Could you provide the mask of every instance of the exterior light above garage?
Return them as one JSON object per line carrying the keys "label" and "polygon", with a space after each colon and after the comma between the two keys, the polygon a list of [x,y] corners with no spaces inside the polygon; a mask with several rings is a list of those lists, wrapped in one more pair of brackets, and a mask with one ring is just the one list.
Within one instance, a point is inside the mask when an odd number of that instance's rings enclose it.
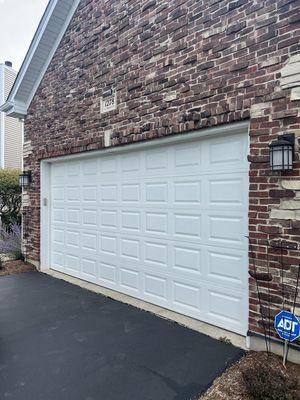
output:
{"label": "exterior light above garage", "polygon": [[19,175],[19,183],[22,188],[28,188],[26,187],[30,186],[32,180],[32,176],[31,171],[23,171],[23,173]]}
{"label": "exterior light above garage", "polygon": [[293,169],[294,149],[294,134],[284,134],[277,139],[271,142],[269,146],[270,150],[270,163],[272,171],[287,171]]}

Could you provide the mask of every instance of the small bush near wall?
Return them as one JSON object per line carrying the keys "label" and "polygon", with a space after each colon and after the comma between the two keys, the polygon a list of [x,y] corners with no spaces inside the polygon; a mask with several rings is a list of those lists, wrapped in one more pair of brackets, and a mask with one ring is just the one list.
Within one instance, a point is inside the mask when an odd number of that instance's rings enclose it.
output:
{"label": "small bush near wall", "polygon": [[2,228],[9,231],[14,224],[21,225],[21,215],[20,211],[21,205],[21,188],[19,185],[19,178],[20,170],[0,170],[0,215]]}
{"label": "small bush near wall", "polygon": [[18,224],[14,224],[12,225],[11,225],[9,230],[2,228],[0,230],[0,254],[10,255],[9,256],[16,260],[22,259],[21,244],[21,226]]}

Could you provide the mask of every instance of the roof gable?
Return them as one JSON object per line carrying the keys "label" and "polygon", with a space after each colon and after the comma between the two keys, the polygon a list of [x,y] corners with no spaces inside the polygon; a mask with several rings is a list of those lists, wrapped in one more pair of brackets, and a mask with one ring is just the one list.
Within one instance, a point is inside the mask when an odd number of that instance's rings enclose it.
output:
{"label": "roof gable", "polygon": [[0,109],[10,116],[18,118],[22,118],[27,114],[27,110],[49,65],[60,42],[63,37],[72,18],[81,0],[50,0],[36,32],[30,46],[17,77],[6,102]]}

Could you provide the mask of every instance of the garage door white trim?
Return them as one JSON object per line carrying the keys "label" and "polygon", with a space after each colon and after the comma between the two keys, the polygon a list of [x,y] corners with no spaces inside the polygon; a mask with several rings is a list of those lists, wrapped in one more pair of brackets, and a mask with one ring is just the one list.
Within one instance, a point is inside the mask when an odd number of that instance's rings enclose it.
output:
{"label": "garage door white trim", "polygon": [[[50,224],[51,219],[50,194],[51,180],[50,176],[51,164],[60,165],[59,163],[68,161],[72,159],[75,161],[80,159],[97,157],[98,160],[103,156],[115,154],[117,159],[119,153],[124,153],[124,158],[128,157],[126,153],[130,153],[134,151],[141,150],[142,155],[144,150],[157,147],[158,148],[172,144],[178,149],[181,149],[181,144],[178,148],[179,143],[187,143],[191,140],[198,144],[198,139],[207,137],[211,138],[219,136],[223,138],[230,137],[235,134],[245,135],[244,138],[248,137],[248,123],[238,123],[240,124],[227,125],[223,127],[213,128],[187,134],[140,143],[93,152],[89,152],[78,155],[67,156],[53,159],[46,160],[41,163],[41,269],[48,269],[50,266]],[[216,309],[222,302],[226,302],[226,288],[223,287],[226,282],[226,276],[224,282],[214,280],[214,289],[212,293],[214,310],[211,316],[199,314],[198,310],[193,310],[192,306],[186,308],[178,303],[175,309],[163,299],[147,297],[143,298],[138,292],[136,297],[182,313],[213,324],[218,325],[241,334],[246,334],[247,328],[248,306],[248,286],[244,280],[243,293],[243,311],[241,317],[243,321],[237,321],[236,324],[228,318],[226,323],[226,315],[222,317],[219,322],[217,316],[218,310]],[[233,241],[229,247],[237,248],[234,252],[243,252],[243,263],[245,270],[243,280],[247,274],[246,257],[247,251],[243,240],[241,237],[241,243],[236,246]],[[180,242],[185,243],[184,248],[190,240],[191,250],[197,248],[197,240],[193,244],[193,238],[190,239],[180,234],[176,236],[180,238],[175,247],[180,249]],[[243,224],[245,224],[245,219],[248,212],[248,191],[243,196]],[[191,223],[197,224],[197,219],[194,212],[184,211],[185,217],[190,213],[191,217]],[[126,230],[121,239],[126,246],[131,244],[124,242],[131,237],[129,231],[126,239]],[[153,280],[155,276],[149,277],[150,285],[161,284],[160,282]],[[94,282],[89,278],[72,272],[69,274]],[[121,291],[132,296],[135,296],[134,292],[116,288],[116,290]],[[243,190],[247,187],[245,184],[245,169],[243,169]],[[226,206],[219,215],[223,218],[226,217]],[[184,287],[178,289],[178,294],[180,291],[180,296],[184,296]],[[151,233],[147,238],[152,240],[153,243],[158,243],[153,235],[151,239]],[[229,289],[228,297],[229,302],[233,292]],[[178,254],[178,257],[185,258],[187,254]],[[230,256],[230,249],[227,249],[224,253]],[[217,230],[218,222],[218,217],[215,220]],[[146,174],[142,180],[143,183],[147,178]],[[217,216],[218,212],[214,211],[214,216]],[[174,146],[169,146],[171,152]],[[179,218],[178,210],[175,214]],[[189,284],[192,288],[192,279]],[[152,151],[144,154],[152,154]],[[178,226],[180,226],[180,222],[178,218]],[[220,182],[219,178],[214,180]],[[201,141],[201,143],[206,143],[206,141]],[[184,278],[180,281],[184,283]],[[234,287],[235,282],[231,282]],[[237,288],[237,293],[241,289]],[[241,307],[238,303],[236,307]],[[151,265],[148,272],[151,271]],[[222,151],[221,147],[218,151]],[[110,285],[106,287],[112,288]],[[197,292],[195,289],[195,297]],[[197,278],[195,273],[195,280]],[[235,222],[238,222],[238,218]]]}

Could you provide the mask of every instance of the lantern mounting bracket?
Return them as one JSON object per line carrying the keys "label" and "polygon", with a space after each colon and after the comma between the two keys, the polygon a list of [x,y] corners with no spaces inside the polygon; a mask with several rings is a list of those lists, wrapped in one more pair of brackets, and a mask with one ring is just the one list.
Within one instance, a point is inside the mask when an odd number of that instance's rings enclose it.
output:
{"label": "lantern mounting bracket", "polygon": [[295,136],[295,134],[293,133],[286,133],[281,135],[280,134],[279,139],[285,140],[291,143],[291,144],[294,148]]}

